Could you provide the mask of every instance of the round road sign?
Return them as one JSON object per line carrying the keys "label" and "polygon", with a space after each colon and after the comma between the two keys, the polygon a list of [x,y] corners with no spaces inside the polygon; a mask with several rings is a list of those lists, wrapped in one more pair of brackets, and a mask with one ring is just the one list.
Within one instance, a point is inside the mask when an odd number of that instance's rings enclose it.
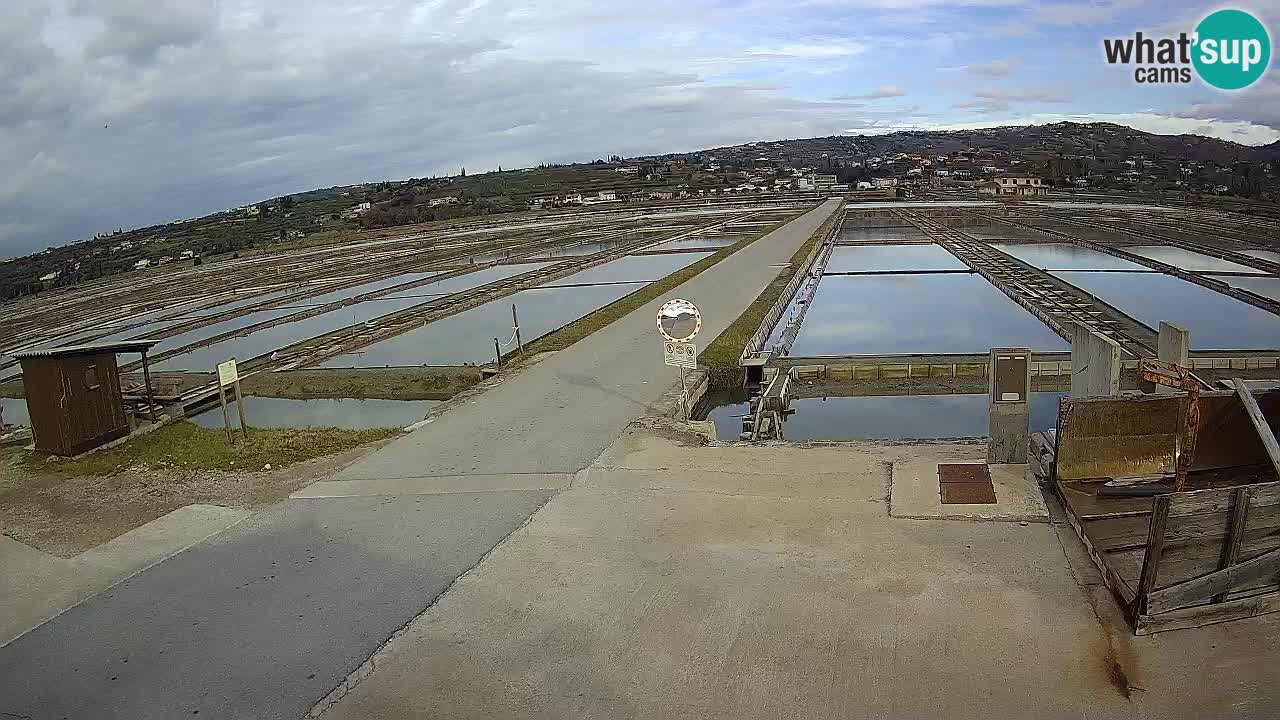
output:
{"label": "round road sign", "polygon": [[657,327],[662,336],[671,341],[678,342],[687,342],[691,340],[699,333],[701,326],[701,318],[700,311],[692,302],[681,299],[675,299],[665,302],[657,314]]}

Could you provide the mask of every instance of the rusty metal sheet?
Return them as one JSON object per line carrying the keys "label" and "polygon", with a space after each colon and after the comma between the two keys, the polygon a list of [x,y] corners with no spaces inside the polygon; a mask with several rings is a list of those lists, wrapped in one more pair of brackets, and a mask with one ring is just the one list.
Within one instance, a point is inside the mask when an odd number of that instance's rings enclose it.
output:
{"label": "rusty metal sheet", "polygon": [[991,481],[985,483],[975,482],[952,482],[940,483],[942,504],[996,504],[996,498]]}
{"label": "rusty metal sheet", "polygon": [[[1099,480],[1107,478],[1172,472],[1183,399],[1180,395],[1153,395],[1134,398],[1093,398],[1065,400],[1060,420],[1056,466],[1058,480]],[[1261,443],[1251,431],[1248,418],[1233,393],[1209,392],[1201,394],[1201,413],[1198,425],[1198,444],[1191,471],[1258,464],[1268,461]],[[1270,392],[1256,396],[1265,416],[1274,424],[1280,424],[1280,392]]]}
{"label": "rusty metal sheet", "polygon": [[972,483],[982,483],[991,484],[990,470],[986,463],[974,463],[970,464],[938,464],[939,483],[951,483],[955,482]]}

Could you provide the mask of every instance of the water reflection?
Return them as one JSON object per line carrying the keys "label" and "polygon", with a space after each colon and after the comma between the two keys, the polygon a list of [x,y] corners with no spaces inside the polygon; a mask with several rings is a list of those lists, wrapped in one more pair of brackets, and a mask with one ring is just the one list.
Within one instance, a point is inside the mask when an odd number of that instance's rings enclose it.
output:
{"label": "water reflection", "polygon": [[[651,280],[663,277],[704,257],[702,253],[681,253],[669,255],[631,256],[585,270],[553,282],[550,287],[532,288],[431,323],[350,354],[339,356],[324,363],[321,367],[380,367],[393,366],[481,364],[494,361],[494,336],[506,344],[512,336],[511,305],[517,304],[523,342],[527,343],[638,289]],[[612,284],[564,287],[575,283],[608,283]],[[505,346],[504,353],[515,348]]]}
{"label": "water reflection", "polygon": [[966,266],[941,246],[935,244],[903,245],[836,246],[826,267],[826,272],[889,271],[912,270],[965,270]]}
{"label": "water reflection", "polygon": [[880,276],[834,276],[824,277],[790,354],[797,356],[896,353],[980,353],[999,346],[1026,346],[1036,350],[1063,350],[1069,346],[1037,319],[980,277],[971,275],[888,275]]}
{"label": "water reflection", "polygon": [[[534,270],[539,266],[531,265],[500,266],[443,280],[378,298],[342,307],[308,318],[260,329],[246,336],[229,338],[162,361],[154,366],[160,370],[209,370],[232,356],[243,360],[268,353],[276,349],[350,325],[372,321],[378,317],[429,301],[434,296],[452,293]],[[154,352],[175,348],[225,332],[297,312],[300,308],[295,306],[291,309],[266,310],[189,332],[163,341]],[[402,276],[360,286],[363,292],[386,288],[408,280]],[[330,302],[359,294],[354,288],[324,296]],[[319,305],[321,298],[314,298],[307,303]]]}
{"label": "water reflection", "polygon": [[1192,349],[1269,349],[1280,346],[1280,317],[1217,292],[1164,274],[1096,273],[1062,272],[1053,274],[1091,293],[1151,327],[1156,329],[1160,321],[1176,322],[1191,330]]}
{"label": "water reflection", "polygon": [[[321,399],[301,400],[250,396],[244,398],[247,423],[252,427],[281,428],[331,427],[346,429],[401,428],[423,419],[427,412],[439,401],[423,400],[408,401],[377,399]],[[225,426],[221,406],[191,418],[192,422],[202,427],[219,428]],[[229,406],[232,428],[239,428],[237,404],[233,401]]]}
{"label": "water reflection", "polygon": [[[797,411],[785,420],[783,428],[785,439],[795,441],[833,441],[867,439],[920,439],[962,437],[986,437],[989,429],[989,397],[985,394],[833,397],[792,400],[791,407]],[[715,423],[718,440],[737,440],[741,431],[741,417],[749,411],[747,402],[715,406],[705,417]],[[1059,399],[1066,393],[1034,392],[1030,404],[1030,425],[1033,432],[1055,427]]]}
{"label": "water reflection", "polygon": [[30,420],[25,399],[17,398],[0,398],[0,417],[3,420],[3,424],[12,425],[30,425]]}
{"label": "water reflection", "polygon": [[1132,253],[1163,262],[1186,271],[1221,272],[1241,272],[1260,273],[1261,271],[1243,265],[1173,246],[1132,246],[1124,249]]}
{"label": "water reflection", "polygon": [[1280,301],[1280,278],[1268,276],[1216,276],[1217,280],[1222,280],[1232,287],[1248,290],[1265,297]]}
{"label": "water reflection", "polygon": [[999,250],[1040,269],[1063,270],[1124,270],[1143,271],[1147,268],[1127,260],[1069,243],[1005,244],[992,243],[992,247]]}

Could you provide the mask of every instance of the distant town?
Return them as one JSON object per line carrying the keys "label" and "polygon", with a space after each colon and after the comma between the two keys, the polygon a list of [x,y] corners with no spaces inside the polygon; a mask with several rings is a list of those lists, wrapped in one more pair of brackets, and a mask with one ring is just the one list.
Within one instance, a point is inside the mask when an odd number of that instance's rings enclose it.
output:
{"label": "distant town", "polygon": [[758,142],[693,152],[624,158],[616,155],[590,162],[468,174],[464,167],[454,176],[381,181],[292,194],[211,214],[133,230],[117,229],[0,264],[0,299],[9,299],[111,275],[182,262],[192,264],[261,247],[279,248],[283,243],[324,244],[354,233],[425,223],[446,223],[479,216],[618,203],[692,201],[707,197],[842,194],[855,201],[915,197],[931,193],[1019,196],[1098,190],[1226,198],[1240,206],[1275,206],[1280,190],[1276,175],[1280,154],[1277,144],[1254,148],[1205,137],[1156,135],[1113,124],[1060,124],[965,131],[914,131],[875,136],[851,136]]}

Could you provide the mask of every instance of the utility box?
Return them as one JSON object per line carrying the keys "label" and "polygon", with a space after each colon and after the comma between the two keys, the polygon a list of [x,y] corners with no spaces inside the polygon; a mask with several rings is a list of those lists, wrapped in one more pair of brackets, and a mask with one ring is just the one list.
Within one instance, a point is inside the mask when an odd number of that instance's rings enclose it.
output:
{"label": "utility box", "polygon": [[1027,451],[1030,434],[1029,421],[1031,354],[1029,348],[991,348],[989,356],[989,429],[988,464],[1018,464],[1027,462]]}

